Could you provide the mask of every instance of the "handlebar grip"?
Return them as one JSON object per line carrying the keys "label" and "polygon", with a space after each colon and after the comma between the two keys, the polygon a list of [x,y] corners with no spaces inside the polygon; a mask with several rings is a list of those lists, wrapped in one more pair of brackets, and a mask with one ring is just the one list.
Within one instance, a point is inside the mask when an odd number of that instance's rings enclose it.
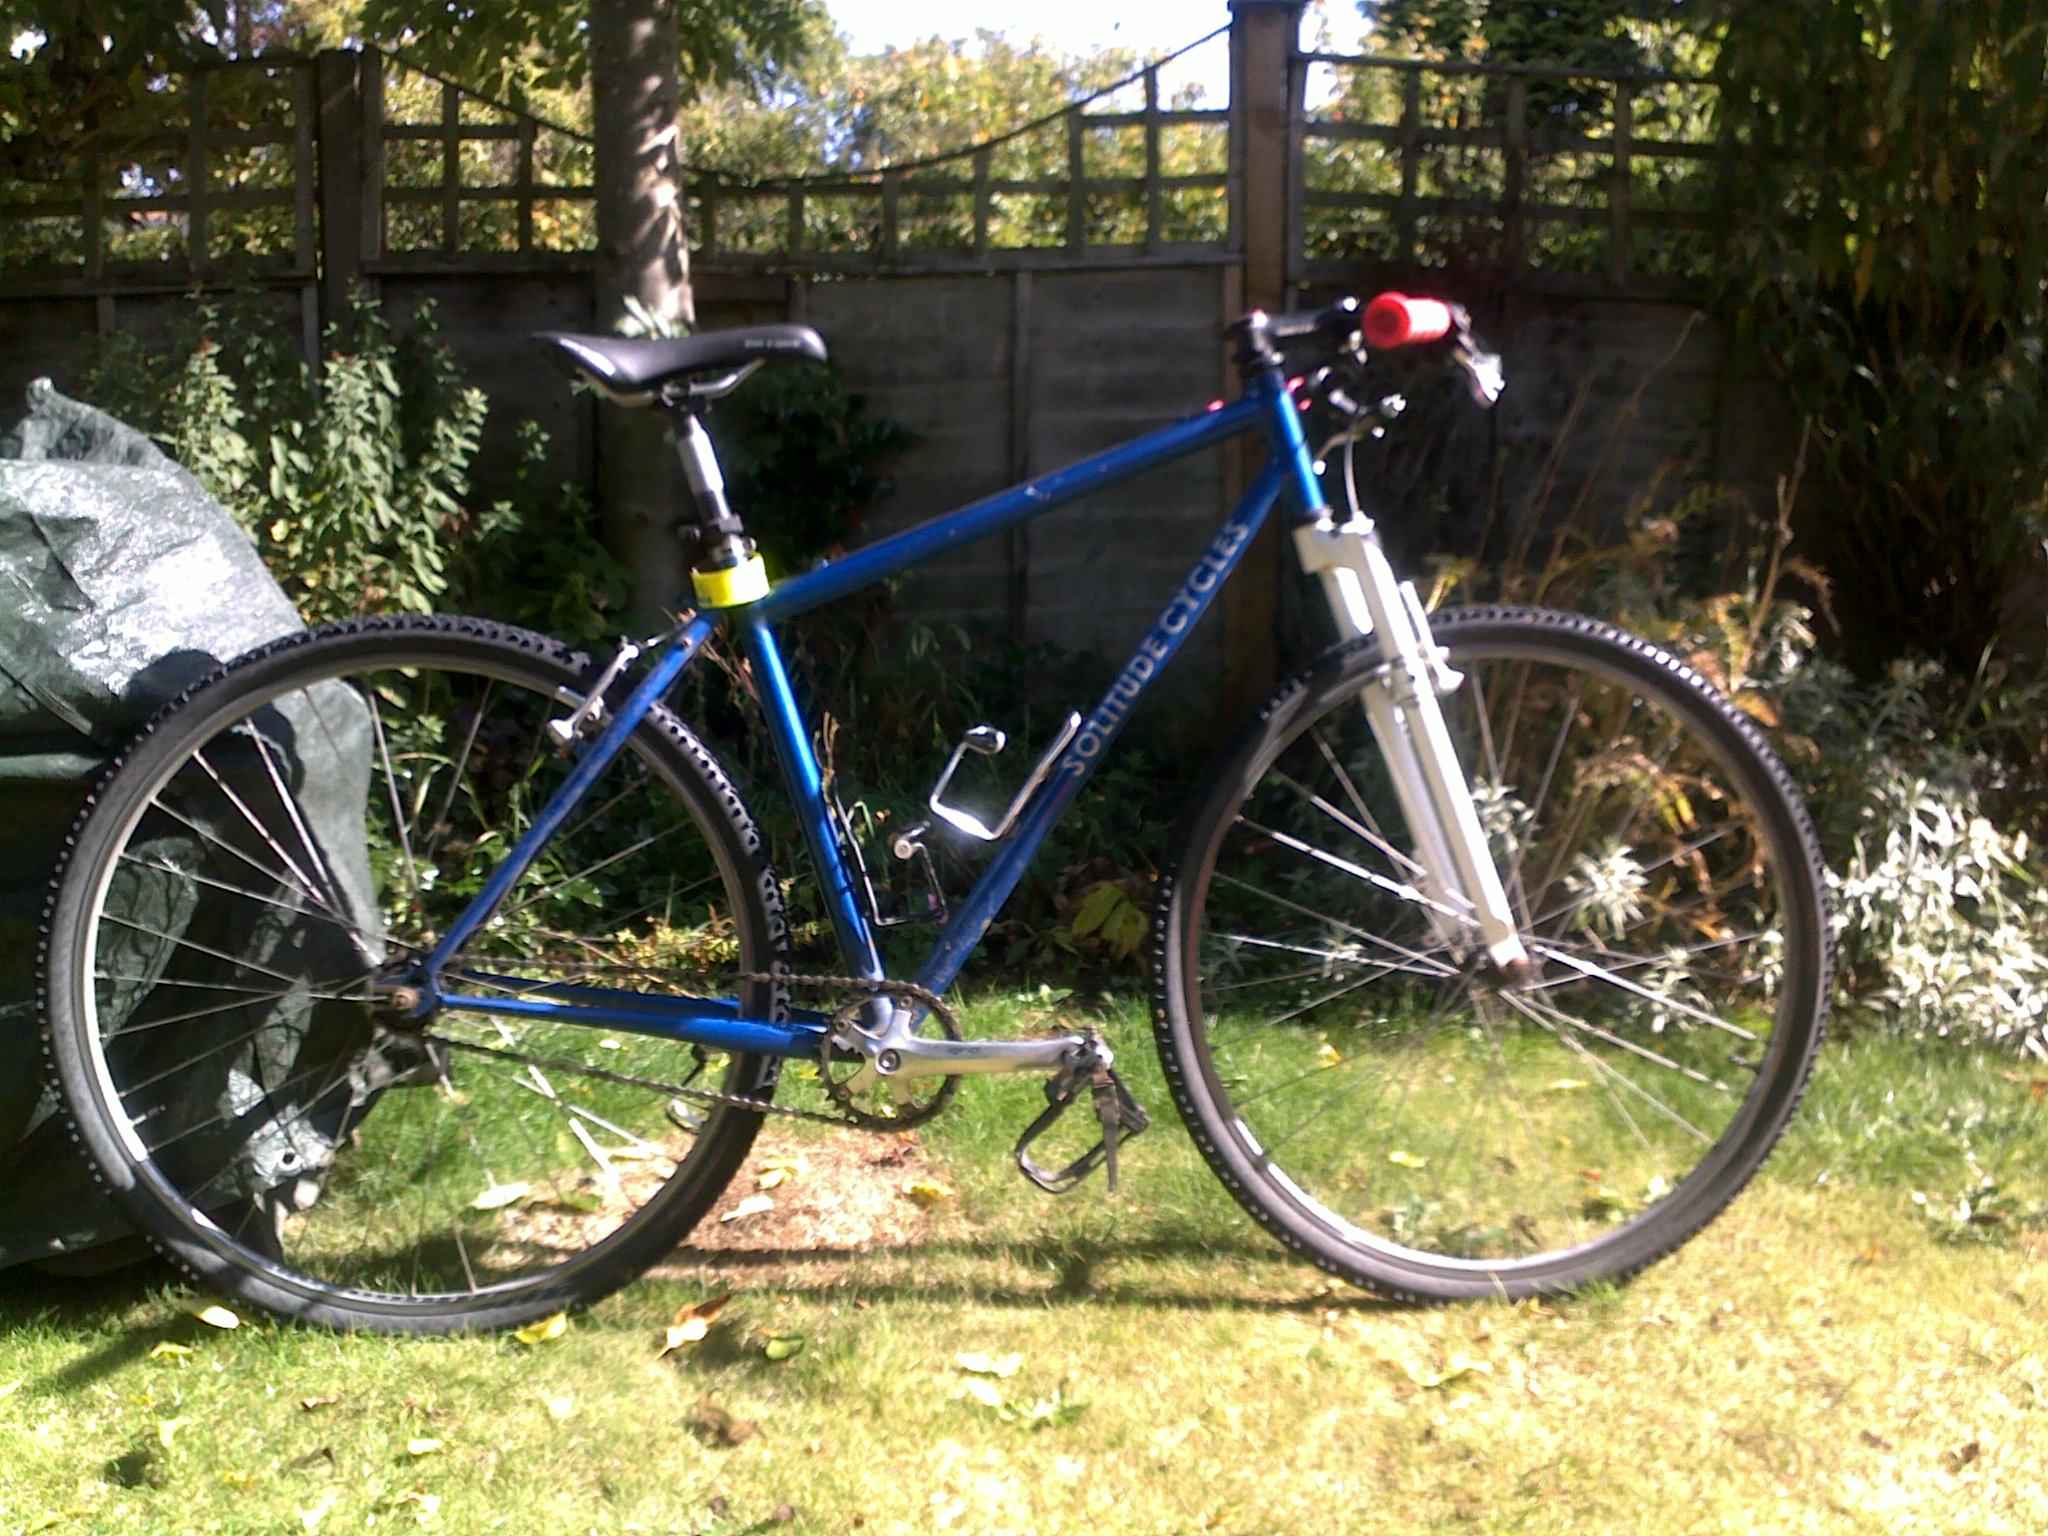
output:
{"label": "handlebar grip", "polygon": [[1450,334],[1455,322],[1449,305],[1439,300],[1409,297],[1395,292],[1386,292],[1375,297],[1363,311],[1360,328],[1366,344],[1371,348],[1385,349],[1438,340]]}

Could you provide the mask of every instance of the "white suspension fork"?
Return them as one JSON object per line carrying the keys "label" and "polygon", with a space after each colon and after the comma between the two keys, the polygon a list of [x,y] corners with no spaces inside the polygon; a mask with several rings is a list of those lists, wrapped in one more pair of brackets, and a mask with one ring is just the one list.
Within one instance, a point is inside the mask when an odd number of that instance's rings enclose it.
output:
{"label": "white suspension fork", "polygon": [[1438,701],[1462,683],[1434,642],[1414,586],[1397,581],[1369,519],[1359,517],[1340,525],[1328,516],[1293,531],[1302,567],[1319,578],[1341,637],[1348,639],[1378,633],[1385,662],[1361,698],[1415,846],[1422,903],[1438,937],[1448,945],[1464,949],[1474,929],[1492,961],[1502,968],[1520,967],[1528,958]]}

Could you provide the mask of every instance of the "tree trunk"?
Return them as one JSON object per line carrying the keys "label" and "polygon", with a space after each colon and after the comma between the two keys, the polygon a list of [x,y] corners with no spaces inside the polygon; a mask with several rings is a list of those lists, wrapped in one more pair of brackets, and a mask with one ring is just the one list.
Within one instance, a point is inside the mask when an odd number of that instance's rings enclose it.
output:
{"label": "tree trunk", "polygon": [[[589,31],[593,100],[597,243],[596,322],[609,332],[626,316],[628,297],[678,332],[693,322],[676,150],[680,51],[673,0],[590,0]],[[633,617],[650,622],[681,593],[684,574],[674,526],[689,502],[661,412],[600,404],[598,418],[598,491],[606,544],[633,574]]]}

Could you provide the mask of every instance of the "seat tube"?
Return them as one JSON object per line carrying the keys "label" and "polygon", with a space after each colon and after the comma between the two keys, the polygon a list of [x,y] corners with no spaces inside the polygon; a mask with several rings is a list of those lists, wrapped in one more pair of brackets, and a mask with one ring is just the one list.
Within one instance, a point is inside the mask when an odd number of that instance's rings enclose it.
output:
{"label": "seat tube", "polygon": [[760,703],[790,800],[796,808],[826,908],[848,974],[879,980],[883,973],[872,933],[842,852],[828,807],[821,772],[774,636],[766,620],[750,616],[738,624],[760,693]]}

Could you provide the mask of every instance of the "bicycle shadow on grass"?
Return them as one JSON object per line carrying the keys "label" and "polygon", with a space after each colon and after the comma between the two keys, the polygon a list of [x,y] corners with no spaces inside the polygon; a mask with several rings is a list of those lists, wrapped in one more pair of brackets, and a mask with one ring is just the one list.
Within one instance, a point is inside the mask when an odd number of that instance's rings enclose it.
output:
{"label": "bicycle shadow on grass", "polygon": [[[669,1282],[822,1299],[854,1295],[865,1301],[919,1301],[1040,1309],[1050,1305],[1129,1306],[1180,1312],[1310,1313],[1336,1309],[1354,1312],[1401,1310],[1401,1305],[1331,1280],[1312,1266],[1253,1236],[1159,1234],[1137,1238],[934,1239],[876,1247],[705,1249],[686,1243],[648,1274],[647,1283]],[[1187,1278],[1145,1273],[1147,1265],[1205,1266]]]}

